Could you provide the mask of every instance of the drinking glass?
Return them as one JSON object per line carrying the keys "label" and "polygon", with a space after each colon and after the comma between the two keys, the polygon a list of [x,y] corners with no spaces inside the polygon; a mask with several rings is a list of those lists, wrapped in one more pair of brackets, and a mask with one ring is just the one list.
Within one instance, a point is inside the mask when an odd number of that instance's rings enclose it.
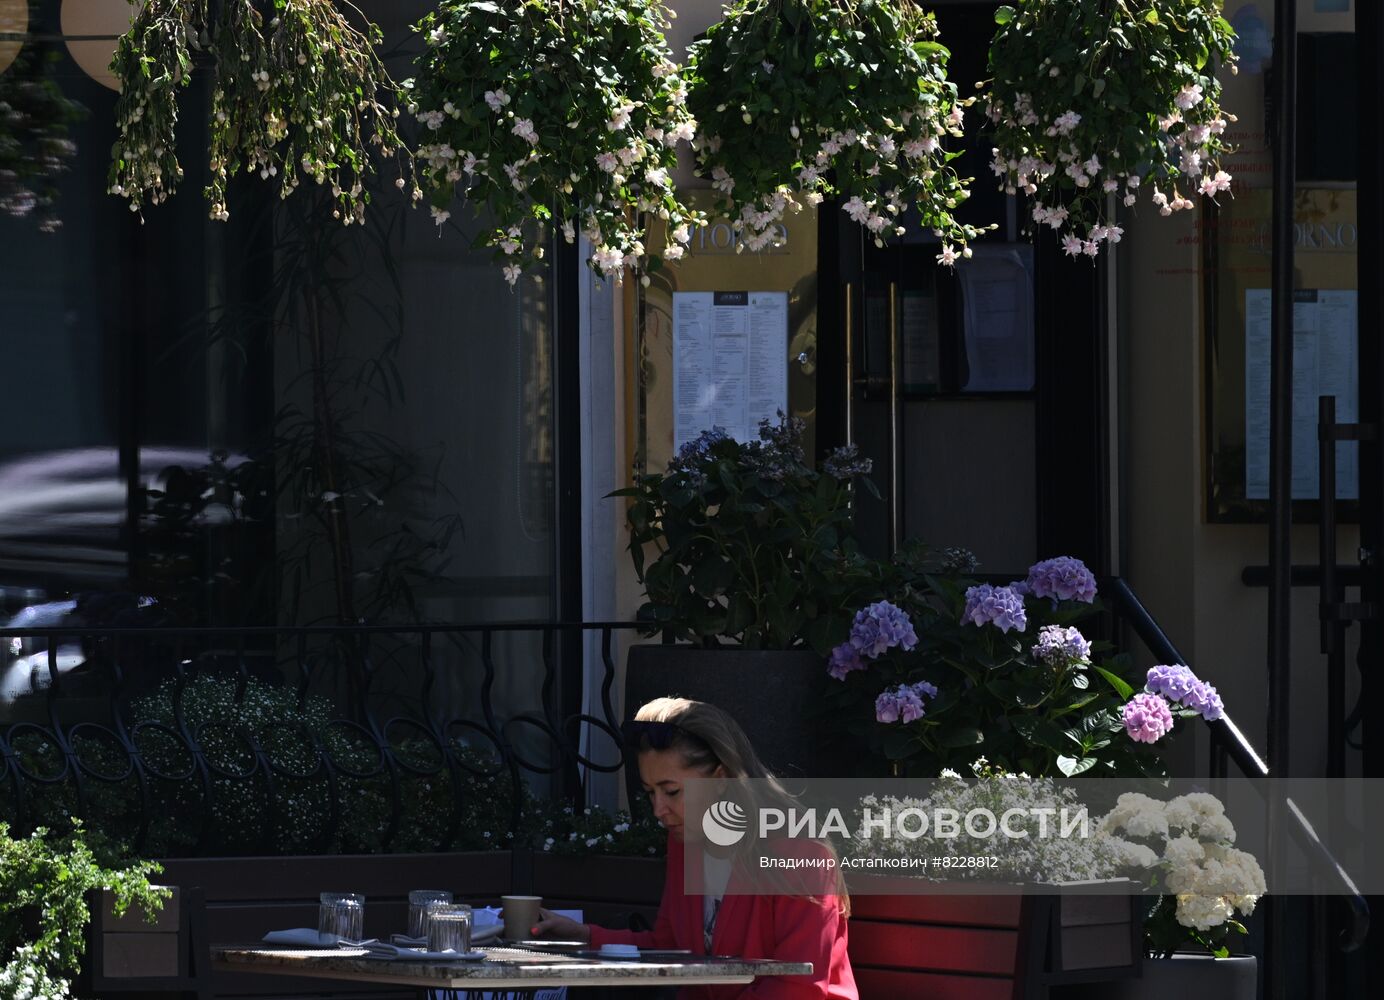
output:
{"label": "drinking glass", "polygon": [[472,909],[468,904],[436,903],[428,904],[426,911],[427,946],[428,952],[444,952],[465,953],[470,951]]}
{"label": "drinking glass", "polygon": [[426,936],[427,918],[427,905],[431,903],[452,903],[453,896],[452,892],[437,890],[413,890],[408,893],[408,936],[412,938],[421,938]]}
{"label": "drinking glass", "polygon": [[363,918],[364,896],[359,894],[336,892],[322,892],[319,898],[319,916],[318,927],[319,937],[328,942],[336,940],[358,941],[363,939]]}

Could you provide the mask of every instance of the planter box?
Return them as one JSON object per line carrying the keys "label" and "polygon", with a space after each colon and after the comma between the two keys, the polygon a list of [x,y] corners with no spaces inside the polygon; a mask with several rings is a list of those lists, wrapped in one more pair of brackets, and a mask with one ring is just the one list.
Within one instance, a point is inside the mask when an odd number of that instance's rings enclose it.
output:
{"label": "planter box", "polygon": [[849,949],[862,997],[883,996],[932,1000],[1027,1000],[1046,996],[1049,987],[1070,982],[1106,983],[1137,976],[1142,932],[1136,895],[1059,896],[1015,893],[1013,885],[998,883],[969,885],[967,894],[903,894],[905,889],[918,886],[918,880],[862,875],[850,877],[852,908]]}
{"label": "planter box", "polygon": [[1236,956],[1220,959],[1207,955],[1187,954],[1167,958],[1144,958],[1141,977],[1120,983],[1098,986],[1071,986],[1053,994],[1062,1000],[1167,1000],[1171,998],[1194,998],[1212,997],[1218,1000],[1257,1000],[1257,959],[1253,956]]}
{"label": "planter box", "polygon": [[674,696],[712,703],[732,716],[748,734],[760,758],[775,773],[788,776],[813,777],[829,775],[821,748],[822,741],[811,720],[820,709],[819,691],[826,666],[823,658],[809,651],[761,651],[736,648],[705,648],[682,645],[636,645],[629,648],[624,691],[625,718],[632,718],[639,707],[655,697]]}
{"label": "planter box", "polygon": [[185,966],[180,965],[180,952],[188,944],[182,935],[181,892],[174,886],[169,898],[152,922],[147,919],[144,910],[136,903],[118,918],[114,912],[115,898],[111,892],[102,892],[93,932],[100,935],[101,974],[114,979],[176,977],[185,973]]}

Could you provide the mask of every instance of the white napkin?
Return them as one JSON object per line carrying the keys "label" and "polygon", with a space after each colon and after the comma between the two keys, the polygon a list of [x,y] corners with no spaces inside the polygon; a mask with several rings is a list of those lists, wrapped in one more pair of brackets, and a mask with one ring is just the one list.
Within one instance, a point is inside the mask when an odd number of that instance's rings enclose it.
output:
{"label": "white napkin", "polygon": [[330,947],[337,944],[340,940],[339,936],[330,934],[320,934],[316,929],[308,928],[295,928],[268,932],[262,939],[266,944],[315,947]]}
{"label": "white napkin", "polygon": [[485,956],[479,952],[458,953],[450,951],[432,952],[413,947],[403,946],[370,938],[357,944],[342,942],[340,946],[344,948],[363,948],[366,952],[366,957],[374,959],[397,960],[482,960]]}
{"label": "white napkin", "polygon": [[[477,926],[473,924],[471,939],[473,945],[493,940],[499,937],[503,930],[502,922],[493,924]],[[393,934],[390,939],[393,944],[408,947],[422,947],[427,945],[426,937],[412,937],[400,934]]]}

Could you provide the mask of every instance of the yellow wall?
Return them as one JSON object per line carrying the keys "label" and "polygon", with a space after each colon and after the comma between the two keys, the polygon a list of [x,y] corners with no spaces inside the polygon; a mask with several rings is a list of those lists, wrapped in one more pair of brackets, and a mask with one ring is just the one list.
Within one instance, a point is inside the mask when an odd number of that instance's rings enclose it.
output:
{"label": "yellow wall", "polygon": [[[1127,226],[1119,266],[1120,327],[1118,331],[1124,398],[1124,436],[1127,560],[1123,570],[1137,592],[1196,669],[1220,688],[1230,712],[1261,754],[1266,749],[1267,669],[1267,589],[1246,587],[1239,579],[1243,567],[1268,562],[1268,534],[1264,525],[1208,524],[1204,510],[1206,487],[1203,456],[1206,427],[1200,249],[1196,221],[1186,213],[1164,220],[1143,204]],[[1325,763],[1325,659],[1318,653],[1317,591],[1298,587],[1293,593],[1292,638],[1293,702],[1292,767],[1295,774],[1323,773]],[[1225,79],[1225,107],[1238,115],[1244,162],[1262,162],[1262,77],[1252,72]],[[1354,287],[1354,256],[1327,261],[1300,251],[1297,266],[1301,287]],[[1315,13],[1308,0],[1300,6],[1300,30],[1353,30],[1353,17]],[[1316,526],[1296,526],[1291,540],[1294,564],[1316,565]],[[1240,174],[1252,191],[1242,193],[1242,201],[1264,196],[1271,175],[1247,171]],[[1352,528],[1341,529],[1338,556],[1342,564],[1354,562],[1358,533]],[[1357,687],[1353,647],[1347,670],[1347,706],[1353,704]],[[1199,731],[1194,765],[1205,767],[1206,737]],[[1272,26],[1272,2],[1256,0],[1263,23]],[[1243,330],[1222,330],[1221,337],[1243,338]],[[1228,14],[1247,5],[1231,2]],[[1348,281],[1326,283],[1331,274]]]}

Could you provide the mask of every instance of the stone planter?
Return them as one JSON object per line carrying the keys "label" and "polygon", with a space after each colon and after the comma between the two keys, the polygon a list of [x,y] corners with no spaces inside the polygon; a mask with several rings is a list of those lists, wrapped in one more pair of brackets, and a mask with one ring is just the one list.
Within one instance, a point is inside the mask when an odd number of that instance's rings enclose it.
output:
{"label": "stone planter", "polygon": [[1204,954],[1177,954],[1170,958],[1144,958],[1140,978],[1096,986],[1067,987],[1058,994],[1063,1000],[1168,1000],[1172,998],[1213,998],[1217,1000],[1257,1000],[1257,958],[1253,956],[1235,956],[1219,958]]}
{"label": "stone planter", "polygon": [[636,645],[629,649],[624,690],[625,718],[632,718],[639,706],[656,697],[675,696],[713,703],[730,714],[745,730],[761,759],[773,772],[788,776],[812,777],[829,775],[814,720],[820,709],[819,693],[825,669],[824,659],[810,651],[764,651],[735,648],[704,648],[681,645]]}

